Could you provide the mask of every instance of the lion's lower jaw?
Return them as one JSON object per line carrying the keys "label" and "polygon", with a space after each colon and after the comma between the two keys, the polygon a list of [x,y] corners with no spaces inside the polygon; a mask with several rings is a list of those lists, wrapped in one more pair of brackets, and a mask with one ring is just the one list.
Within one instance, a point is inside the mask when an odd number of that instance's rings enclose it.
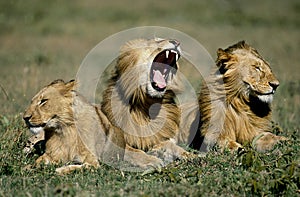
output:
{"label": "lion's lower jaw", "polygon": [[162,98],[164,95],[166,91],[167,90],[159,91],[155,90],[150,83],[148,83],[146,89],[147,94],[151,96],[151,97],[158,98]]}
{"label": "lion's lower jaw", "polygon": [[271,103],[273,100],[273,94],[269,94],[267,95],[259,95],[257,96],[259,100],[265,103],[271,104]]}
{"label": "lion's lower jaw", "polygon": [[44,131],[43,127],[30,127],[29,129],[32,134],[36,135],[43,131]]}

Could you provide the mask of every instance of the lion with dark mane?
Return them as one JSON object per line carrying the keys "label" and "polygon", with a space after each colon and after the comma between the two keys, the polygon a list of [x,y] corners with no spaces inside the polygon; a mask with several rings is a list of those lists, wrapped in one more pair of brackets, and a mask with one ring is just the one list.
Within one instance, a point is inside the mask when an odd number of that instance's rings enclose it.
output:
{"label": "lion with dark mane", "polygon": [[90,166],[99,167],[99,161],[113,165],[116,164],[123,159],[125,147],[123,132],[112,125],[98,107],[91,104],[75,90],[76,82],[72,81],[66,83],[61,80],[56,80],[42,89],[33,97],[30,105],[25,112],[23,117],[29,129],[33,133],[36,141],[34,143],[38,140],[38,136],[45,141],[45,152],[36,160],[36,164],[44,163],[49,164],[69,163],[73,162],[78,165],[68,165],[57,169],[57,173],[67,173],[75,169],[81,168],[85,166]]}
{"label": "lion with dark mane", "polygon": [[[177,61],[181,52],[178,41],[174,40],[162,39],[157,38],[155,39],[139,39],[130,41],[124,45],[121,49],[120,55],[117,60],[114,73],[110,80],[109,87],[104,91],[102,106],[102,110],[112,123],[123,130],[126,143],[125,160],[135,164],[140,167],[159,166],[164,165],[165,161],[170,161],[174,159],[183,157],[187,152],[182,148],[176,145],[174,138],[179,131],[180,117],[180,110],[175,101],[176,93],[176,74],[178,67]],[[156,157],[160,154],[164,155],[160,158]],[[150,152],[154,153],[155,156],[148,154]]]}
{"label": "lion with dark mane", "polygon": [[[269,65],[254,48],[251,47],[243,41],[238,43],[225,49],[219,49],[217,53],[218,57],[216,62],[217,67],[205,81],[199,97],[200,119],[200,123],[199,132],[204,139],[204,143],[210,147],[216,144],[223,148],[228,148],[232,150],[237,150],[243,144],[247,142],[252,142],[253,146],[259,151],[263,152],[272,149],[275,144],[281,140],[285,140],[285,138],[271,133],[271,103],[276,89],[279,85],[279,82],[273,73]],[[198,138],[195,142],[201,142]]]}

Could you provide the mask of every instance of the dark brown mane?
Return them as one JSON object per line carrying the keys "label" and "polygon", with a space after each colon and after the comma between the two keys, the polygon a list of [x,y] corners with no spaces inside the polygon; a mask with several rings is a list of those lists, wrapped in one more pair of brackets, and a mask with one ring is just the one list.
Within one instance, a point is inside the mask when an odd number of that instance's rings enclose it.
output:
{"label": "dark brown mane", "polygon": [[257,50],[249,45],[243,40],[235,44],[230,46],[224,50],[224,51],[228,53],[233,54],[233,52],[239,49],[244,49],[251,53],[257,57],[261,59],[263,59],[261,55],[259,54]]}
{"label": "dark brown mane", "polygon": [[[64,80],[60,79],[57,79],[53,81],[47,86],[49,86],[60,83],[65,83]],[[73,79],[72,81],[74,81]],[[70,80],[70,82],[71,82],[71,81]]]}
{"label": "dark brown mane", "polygon": [[251,47],[243,40],[235,44],[230,46],[224,50],[224,51],[228,53],[232,53],[234,51],[238,49],[248,49]]}

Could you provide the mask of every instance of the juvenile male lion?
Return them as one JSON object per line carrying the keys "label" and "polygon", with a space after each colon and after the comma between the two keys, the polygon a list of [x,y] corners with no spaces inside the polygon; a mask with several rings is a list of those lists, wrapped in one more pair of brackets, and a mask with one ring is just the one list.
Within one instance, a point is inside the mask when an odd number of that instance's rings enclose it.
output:
{"label": "juvenile male lion", "polygon": [[117,128],[112,126],[103,113],[94,106],[89,103],[80,95],[74,90],[76,82],[72,81],[66,83],[61,80],[57,80],[45,87],[33,97],[30,105],[24,114],[24,120],[32,133],[37,134],[44,132],[46,147],[45,153],[36,160],[37,165],[42,162],[47,164],[52,163],[56,164],[61,163],[75,162],[83,165],[71,165],[56,169],[60,173],[68,172],[74,169],[88,165],[98,167],[100,161],[112,163],[122,159],[123,157],[125,146],[123,133]]}
{"label": "juvenile male lion", "polygon": [[233,150],[239,148],[243,143],[253,141],[252,143],[258,151],[264,151],[269,150],[280,140],[284,140],[285,138],[270,133],[271,129],[271,103],[276,89],[279,85],[279,82],[274,75],[268,63],[260,56],[258,52],[243,41],[238,43],[225,49],[219,49],[217,53],[218,57],[216,62],[217,67],[209,78],[205,81],[205,85],[201,91],[199,99],[200,117],[200,131],[204,139],[204,143],[211,147],[216,143],[222,148],[226,147]]}
{"label": "juvenile male lion", "polygon": [[110,83],[103,96],[102,110],[112,123],[123,130],[126,143],[125,160],[129,161],[140,167],[159,166],[163,165],[163,161],[157,157],[146,154],[144,151],[158,152],[162,151],[164,161],[169,161],[177,157],[182,157],[186,152],[180,147],[176,145],[173,139],[178,132],[180,116],[180,110],[176,104],[175,99],[175,85],[176,72],[178,68],[177,61],[180,56],[180,52],[179,42],[175,40],[157,39],[152,39],[148,40],[142,39],[137,39],[129,42],[122,47],[115,68],[115,74],[110,78]]}

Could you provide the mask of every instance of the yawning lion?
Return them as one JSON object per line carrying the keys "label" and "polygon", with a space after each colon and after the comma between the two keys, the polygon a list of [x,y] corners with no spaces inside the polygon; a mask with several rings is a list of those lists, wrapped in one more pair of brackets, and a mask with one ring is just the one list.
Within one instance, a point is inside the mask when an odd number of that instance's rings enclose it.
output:
{"label": "yawning lion", "polygon": [[[181,53],[180,44],[177,40],[156,38],[148,40],[142,39],[134,40],[130,41],[122,47],[115,67],[115,71],[110,80],[109,87],[104,91],[102,106],[102,110],[112,123],[123,130],[126,143],[125,159],[141,167],[154,166],[159,166],[163,165],[165,161],[170,161],[174,159],[183,157],[187,152],[177,145],[173,139],[179,131],[180,117],[180,110],[175,101],[176,93],[176,73],[179,66],[177,63]],[[160,158],[144,153],[148,151],[157,156],[162,155]]]}

